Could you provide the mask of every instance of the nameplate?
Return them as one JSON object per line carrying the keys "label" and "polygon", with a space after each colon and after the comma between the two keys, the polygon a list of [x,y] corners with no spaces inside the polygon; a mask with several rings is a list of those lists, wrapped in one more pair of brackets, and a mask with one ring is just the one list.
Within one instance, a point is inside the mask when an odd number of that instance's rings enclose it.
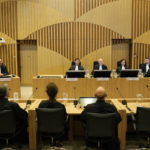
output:
{"label": "nameplate", "polygon": [[11,81],[11,78],[0,78],[0,81]]}
{"label": "nameplate", "polygon": [[78,78],[66,78],[66,81],[78,81]]}
{"label": "nameplate", "polygon": [[130,77],[132,78],[126,78],[126,80],[131,81],[138,81],[140,79],[138,78]]}
{"label": "nameplate", "polygon": [[96,78],[97,81],[109,81],[109,78]]}

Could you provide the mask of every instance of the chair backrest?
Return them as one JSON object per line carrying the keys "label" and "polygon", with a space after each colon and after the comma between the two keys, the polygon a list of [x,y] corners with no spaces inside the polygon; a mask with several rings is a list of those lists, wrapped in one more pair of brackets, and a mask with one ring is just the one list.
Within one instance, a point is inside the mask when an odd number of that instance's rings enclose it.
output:
{"label": "chair backrest", "polygon": [[65,125],[65,121],[64,112],[62,108],[37,108],[36,111],[37,115],[38,127],[38,131],[42,133],[56,134],[63,133],[64,131]]}
{"label": "chair backrest", "polygon": [[94,61],[93,64],[93,70],[95,66],[99,64],[98,61]]}
{"label": "chair backrest", "polygon": [[16,122],[14,114],[12,110],[2,110],[4,111],[0,111],[0,134],[14,134],[16,130]]}
{"label": "chair backrest", "polygon": [[114,113],[101,114],[99,113],[87,113],[86,119],[87,127],[87,136],[90,138],[112,138],[116,136],[116,129],[117,127],[115,119],[116,118],[116,114]]}
{"label": "chair backrest", "polygon": [[[121,66],[121,62],[123,59],[122,59],[119,61],[117,61],[117,67],[120,67]],[[127,61],[125,59],[125,66],[127,66]]]}
{"label": "chair backrest", "polygon": [[[75,62],[73,60],[71,63],[71,66],[75,65]],[[81,65],[81,62],[78,64]]]}
{"label": "chair backrest", "polygon": [[137,131],[149,132],[150,130],[150,108],[138,107],[137,106],[136,119],[136,127]]}

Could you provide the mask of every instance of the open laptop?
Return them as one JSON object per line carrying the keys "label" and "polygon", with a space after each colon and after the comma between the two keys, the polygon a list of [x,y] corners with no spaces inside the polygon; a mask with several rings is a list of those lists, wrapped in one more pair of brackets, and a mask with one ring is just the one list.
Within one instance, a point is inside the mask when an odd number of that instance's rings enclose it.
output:
{"label": "open laptop", "polygon": [[84,107],[89,104],[95,103],[97,100],[97,98],[95,97],[79,97],[79,104],[82,104]]}

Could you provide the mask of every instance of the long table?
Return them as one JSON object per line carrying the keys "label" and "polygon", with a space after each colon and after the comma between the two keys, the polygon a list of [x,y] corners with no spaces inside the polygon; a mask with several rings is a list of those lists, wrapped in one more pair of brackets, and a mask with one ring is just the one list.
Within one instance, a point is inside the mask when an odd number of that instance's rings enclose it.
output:
{"label": "long table", "polygon": [[14,93],[18,93],[18,98],[22,97],[21,96],[20,87],[20,79],[17,75],[16,77],[6,78],[0,78],[0,85],[5,85],[3,84],[7,85],[8,85],[8,86],[10,90],[9,89],[10,98],[14,98]]}
{"label": "long table", "polygon": [[[34,94],[33,97],[36,98],[43,99],[47,98],[46,91],[46,85],[51,82],[54,82],[59,88],[58,98],[67,97],[75,98],[82,97],[89,97],[94,96],[95,90],[97,87],[101,86],[105,87],[105,88],[107,92],[108,98],[120,98],[122,95],[122,97],[131,98],[135,98],[137,94],[141,93],[143,96],[143,97],[147,98],[150,97],[149,94],[150,90],[146,87],[146,85],[150,85],[150,78],[142,78],[138,79],[126,78],[115,78],[105,79],[85,78],[73,79],[57,78],[59,79],[53,78],[39,78],[33,77],[32,82],[32,86]],[[118,91],[117,89],[118,87]],[[36,90],[37,88],[37,92]]]}
{"label": "long table", "polygon": [[[112,104],[116,107],[122,118],[122,120],[118,127],[118,136],[120,140],[120,144],[121,150],[125,150],[126,142],[127,121],[127,115],[132,113],[136,113],[136,109],[138,105],[139,106],[150,107],[150,98],[142,98],[141,100],[138,98],[126,98],[126,100],[128,104],[128,107],[132,110],[130,111],[125,107],[127,106],[122,105],[122,98],[117,98],[119,99],[109,99],[106,101]],[[31,104],[26,111],[28,112],[29,122],[29,149],[32,150],[36,150],[37,148],[37,128],[36,117],[36,113],[35,109],[39,106],[39,103],[43,100],[39,99],[33,99]],[[73,100],[65,101],[67,100],[61,100],[62,103],[65,104],[66,109],[67,113],[70,117],[69,124],[70,125],[69,130],[69,138],[71,141],[78,130],[74,128],[76,128],[76,126],[73,121],[73,117],[77,115],[80,115],[83,110],[83,109],[77,107],[76,109],[73,104]],[[24,109],[26,105],[27,100],[18,100],[14,102],[16,102]]]}
{"label": "long table", "polygon": [[[41,99],[38,99],[33,102],[28,111],[29,121],[29,149],[32,150],[36,150],[37,148],[37,129],[36,116],[36,112],[35,110],[39,105],[41,101]],[[122,118],[122,120],[119,125],[118,128],[118,135],[120,140],[121,146],[120,144],[121,150],[125,150],[126,140],[126,128],[127,123],[126,116],[126,112],[125,108],[120,105],[119,106],[119,102],[115,100],[106,100],[110,103],[111,103],[116,106],[116,107]],[[72,101],[71,103],[70,101],[64,103],[66,108],[67,113],[70,117],[69,124],[70,124],[69,129],[69,139],[72,140],[74,136],[74,128],[75,126],[73,124],[73,116],[77,115],[81,115],[81,112],[84,110],[80,108],[75,108]]]}

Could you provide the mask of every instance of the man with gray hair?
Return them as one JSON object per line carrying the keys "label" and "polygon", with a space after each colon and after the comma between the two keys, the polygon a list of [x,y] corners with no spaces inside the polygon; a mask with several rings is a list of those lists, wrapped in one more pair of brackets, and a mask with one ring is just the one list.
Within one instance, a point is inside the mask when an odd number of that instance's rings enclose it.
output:
{"label": "man with gray hair", "polygon": [[20,128],[22,132],[17,136],[15,140],[18,142],[23,142],[23,143],[27,141],[27,131],[28,121],[27,123],[28,116],[26,111],[21,108],[20,107],[17,103],[9,101],[8,99],[9,95],[9,90],[7,86],[5,85],[0,85],[0,112],[4,110],[12,110],[14,114],[16,121],[16,128],[19,132]]}

